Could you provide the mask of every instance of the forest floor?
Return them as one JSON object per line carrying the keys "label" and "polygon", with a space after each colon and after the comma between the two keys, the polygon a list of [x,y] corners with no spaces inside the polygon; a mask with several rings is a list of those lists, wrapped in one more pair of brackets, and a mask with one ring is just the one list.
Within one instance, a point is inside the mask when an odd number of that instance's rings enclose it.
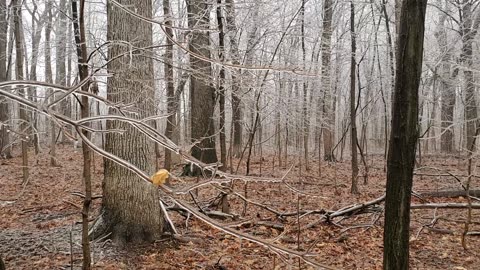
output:
{"label": "forest floor", "polygon": [[[82,158],[80,150],[74,151],[72,147],[60,147],[58,159],[60,167],[49,167],[49,155],[45,153],[30,157],[30,181],[22,188],[21,157],[0,161],[0,251],[8,269],[72,269],[81,269],[80,227],[82,200],[71,192],[82,192]],[[162,240],[149,245],[134,245],[119,247],[109,241],[93,243],[93,253],[94,269],[297,269],[314,269],[295,258],[284,260],[269,250],[256,244],[233,237],[211,227],[192,217],[188,219],[173,211],[172,217],[178,230],[189,240],[183,241]],[[243,201],[233,198],[230,202],[232,212],[239,215],[246,222],[237,229],[263,239],[275,240],[275,244],[315,254],[311,259],[336,269],[382,269],[383,227],[382,207],[372,208],[368,213],[336,218],[331,223],[319,222],[320,214],[280,218],[273,213],[249,204],[245,216],[241,216],[243,210]],[[300,195],[284,184],[266,183],[248,183],[248,198],[282,212],[295,212],[299,210],[337,210],[348,205],[370,201],[384,194],[386,177],[383,170],[384,162],[381,156],[372,156],[368,158],[369,170],[368,184],[363,184],[363,177],[359,178],[360,195],[350,195],[350,162],[322,163],[322,177],[318,176],[318,160],[311,161],[311,169],[307,171],[294,167],[284,179],[292,186],[305,192]],[[467,209],[424,209],[412,210],[410,248],[410,269],[478,269],[480,262],[480,235],[467,235],[467,251],[462,246],[461,239],[467,214]],[[436,176],[414,176],[414,190],[419,193],[433,191],[462,189],[458,181],[466,181],[467,161],[460,157],[438,155],[422,157],[422,173]],[[262,177],[282,177],[291,167],[272,167],[273,157],[266,156],[262,164]],[[95,155],[93,188],[95,195],[101,195],[101,184],[103,172],[102,159]],[[203,202],[215,196],[215,191],[207,187],[199,191],[198,201]],[[480,231],[480,210],[473,210],[471,231]],[[466,203],[466,198],[430,198],[424,198],[429,202],[449,202]],[[260,162],[256,159],[253,163],[253,173],[260,176]],[[244,183],[240,181],[235,183],[235,190],[243,195]],[[95,200],[92,218],[97,214],[102,200]],[[473,177],[472,189],[480,189],[480,179]],[[450,176],[438,176],[438,174],[448,175],[447,171],[455,175],[464,175],[457,180]],[[309,226],[298,234],[295,229],[299,226]],[[239,221],[228,218],[218,222],[231,223]],[[411,203],[425,203],[415,197]],[[187,183],[196,179],[181,178]]]}

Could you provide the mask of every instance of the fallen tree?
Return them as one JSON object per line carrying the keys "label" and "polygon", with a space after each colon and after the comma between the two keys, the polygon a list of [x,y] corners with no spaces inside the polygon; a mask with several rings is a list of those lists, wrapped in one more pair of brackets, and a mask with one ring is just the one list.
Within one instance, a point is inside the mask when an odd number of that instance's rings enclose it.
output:
{"label": "fallen tree", "polygon": [[[419,195],[423,197],[442,197],[449,198],[466,197],[467,195],[467,191],[465,190],[445,190],[447,191],[442,191],[428,192],[420,193]],[[480,197],[480,190],[469,190],[468,194],[469,196]]]}

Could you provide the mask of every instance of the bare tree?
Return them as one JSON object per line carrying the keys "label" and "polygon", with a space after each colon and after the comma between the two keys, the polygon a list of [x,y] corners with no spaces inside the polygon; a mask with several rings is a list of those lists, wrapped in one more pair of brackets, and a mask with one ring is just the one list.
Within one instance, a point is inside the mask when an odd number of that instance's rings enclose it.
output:
{"label": "bare tree", "polygon": [[[142,119],[152,115],[154,111],[154,80],[153,63],[150,50],[144,48],[152,45],[152,25],[126,13],[125,8],[149,19],[152,15],[152,0],[130,0],[122,2],[122,7],[109,1],[107,7],[107,16],[108,20],[107,39],[112,42],[108,51],[108,58],[111,59],[108,65],[108,72],[115,75],[107,79],[107,97],[108,101],[135,104],[135,112],[130,113],[132,118]],[[113,239],[121,242],[130,241],[150,241],[156,239],[163,233],[164,225],[164,219],[159,202],[159,194],[154,186],[141,180],[135,173],[109,159],[104,159],[104,173],[102,215],[93,228],[93,236],[111,232]],[[155,167],[154,145],[146,136],[127,123],[114,120],[109,120],[106,128],[111,131],[107,134],[105,148],[110,153],[130,162],[148,174],[153,174]],[[130,47],[138,48],[138,53],[130,54]],[[110,108],[110,114],[119,114],[114,108]]]}
{"label": "bare tree", "polygon": [[463,71],[465,82],[465,109],[466,131],[466,147],[468,150],[473,143],[478,123],[478,119],[477,104],[475,96],[475,80],[473,70],[473,43],[480,24],[480,12],[477,10],[475,19],[473,14],[474,8],[472,1],[468,0],[463,0],[458,2],[459,14],[460,29],[462,44],[460,59],[464,65],[464,69]]}
{"label": "bare tree", "polygon": [[330,66],[331,60],[331,48],[332,26],[332,20],[334,8],[333,1],[329,0],[325,0],[323,8],[323,13],[324,15],[322,25],[323,25],[321,50],[322,52],[322,66],[321,71],[323,100],[319,97],[317,106],[322,107],[323,118],[325,123],[320,125],[321,114],[317,111],[317,127],[323,126],[321,131],[324,139],[324,159],[328,161],[334,161],[333,151],[334,133],[334,123],[335,125],[334,117],[335,113],[333,110],[333,94],[332,94]]}
{"label": "bare tree", "polygon": [[[17,0],[13,0],[12,3],[13,8],[15,40],[16,58],[16,76],[17,80],[24,80],[24,47],[22,33],[22,4]],[[29,128],[27,112],[27,108],[21,105],[19,107],[19,114],[21,122],[20,127],[21,146],[22,152],[22,159],[23,181],[25,184],[28,180],[29,175],[28,158],[28,147],[29,135],[28,130]],[[19,86],[19,91],[18,89],[20,95],[25,95],[25,92],[23,86]]]}
{"label": "bare tree", "polygon": [[206,163],[213,163],[217,162],[214,119],[215,89],[210,81],[212,73],[211,63],[195,56],[198,55],[202,57],[210,58],[210,44],[208,31],[201,31],[210,25],[209,14],[210,6],[207,1],[199,1],[187,0],[188,24],[191,29],[191,34],[189,46],[190,53],[190,66],[193,73],[190,80],[190,104],[191,108],[190,112],[191,122],[191,138],[194,145],[192,149],[192,156]]}
{"label": "bare tree", "polygon": [[[83,167],[83,181],[85,192],[85,196],[83,201],[82,214],[82,243],[83,259],[82,270],[87,270],[91,269],[90,241],[89,236],[89,213],[92,200],[92,192],[91,181],[92,177],[91,168],[91,150],[85,141],[82,141]],[[77,50],[79,79],[83,81],[87,80],[89,75],[87,59],[88,58],[86,37],[85,32],[85,16],[84,12],[85,8],[85,0],[80,0],[80,6],[78,9],[76,1],[72,1],[71,6],[72,11],[73,25],[75,36],[74,35]],[[89,97],[84,95],[81,99],[81,116],[83,119],[88,118],[90,114]],[[77,128],[77,132],[80,131],[84,138],[90,139],[90,134],[87,129],[79,130]],[[82,86],[82,92],[89,93],[89,84],[87,83]]]}
{"label": "bare tree", "polygon": [[[7,59],[7,35],[8,25],[6,0],[0,0],[0,82],[7,81],[7,67],[6,63]],[[0,97],[0,157],[12,158],[11,151],[7,120],[9,120],[9,105],[7,101],[4,97]]]}
{"label": "bare tree", "polygon": [[402,4],[402,8],[399,33],[397,41],[398,46],[397,57],[394,101],[392,123],[392,129],[389,146],[385,210],[384,251],[384,269],[409,269],[409,244],[410,204],[412,187],[413,173],[418,135],[418,92],[422,68],[425,13],[427,0],[405,0]]}
{"label": "bare tree", "polygon": [[[231,134],[232,139],[231,141],[232,147],[230,157],[240,157],[242,149],[243,128],[242,123],[243,113],[240,95],[240,81],[238,69],[234,69],[232,72],[232,87],[231,91],[232,101],[232,117],[231,121],[232,125]],[[230,55],[233,65],[240,65],[237,37],[238,31],[235,21],[235,9],[234,0],[226,0],[225,3],[226,7],[225,9],[226,17],[225,15],[226,27],[226,37],[227,35],[230,43]]]}
{"label": "bare tree", "polygon": [[[220,67],[218,85],[218,90],[219,112],[220,116],[219,123],[220,150],[220,160],[222,165],[221,168],[224,169],[226,168],[226,145],[225,128],[226,130],[225,121],[225,83],[226,73],[224,67]],[[216,16],[217,18],[217,26],[219,31],[218,38],[219,40],[218,57],[220,61],[225,61],[225,39],[224,18],[222,8],[222,0],[217,0]]]}
{"label": "bare tree", "polygon": [[[168,115],[167,120],[165,134],[169,139],[173,139],[173,133],[176,126],[176,116],[177,106],[178,100],[176,99],[174,82],[173,63],[173,44],[172,39],[174,38],[172,26],[173,26],[170,9],[170,0],[163,0],[163,12],[166,19],[165,24],[165,31],[167,36],[166,40],[166,44],[165,55],[166,60],[164,65],[165,79],[167,90],[167,111]],[[172,154],[170,150],[166,149],[165,152],[165,162],[164,166],[166,170],[171,170],[172,162]]]}
{"label": "bare tree", "polygon": [[[455,89],[453,83],[454,76],[459,72],[452,72],[451,64],[452,58],[451,48],[448,44],[446,25],[447,14],[442,11],[439,11],[439,21],[436,30],[434,34],[436,38],[442,56],[441,61],[439,81],[440,93],[442,101],[441,110],[441,152],[450,153],[454,150],[454,140],[453,123],[455,103]],[[447,8],[448,4],[444,6]]]}
{"label": "bare tree", "polygon": [[[67,9],[66,0],[60,0],[58,7],[58,11],[55,23],[55,83],[57,84],[66,85],[66,65],[67,43],[66,44],[67,36]],[[71,113],[70,97],[66,97],[68,98],[63,99],[58,109],[66,115],[70,117]],[[61,139],[63,143],[68,142],[68,137],[63,135],[63,132]]]}
{"label": "bare tree", "polygon": [[356,44],[355,21],[355,7],[353,1],[350,1],[350,21],[351,43],[351,54],[350,77],[350,119],[351,153],[351,160],[352,174],[351,179],[352,183],[351,188],[351,194],[358,194],[358,171],[357,148],[357,139],[356,116],[356,104],[355,100],[356,96],[356,65],[357,67],[356,58]]}
{"label": "bare tree", "polygon": [[[52,0],[47,0],[46,5],[47,14],[45,32],[44,56],[45,58],[45,81],[48,83],[53,83],[53,76],[51,62],[51,47],[50,49],[51,41],[52,23],[53,19],[52,8]],[[50,166],[57,166],[56,153],[56,124],[52,119],[50,122]],[[50,97],[51,101],[55,100],[55,92],[51,89],[47,91],[47,96]]]}
{"label": "bare tree", "polygon": [[[305,163],[305,167],[308,172],[309,168],[309,158],[308,160],[309,152],[309,123],[310,125],[308,110],[309,105],[308,98],[308,84],[305,78],[302,85],[303,91],[303,109],[302,107],[303,113],[303,128],[302,126],[303,134],[303,149],[304,151],[303,156]],[[302,0],[301,12],[300,17],[301,15],[301,38],[302,56],[303,66],[306,70],[306,48],[305,41],[306,37],[305,30],[305,0]]]}

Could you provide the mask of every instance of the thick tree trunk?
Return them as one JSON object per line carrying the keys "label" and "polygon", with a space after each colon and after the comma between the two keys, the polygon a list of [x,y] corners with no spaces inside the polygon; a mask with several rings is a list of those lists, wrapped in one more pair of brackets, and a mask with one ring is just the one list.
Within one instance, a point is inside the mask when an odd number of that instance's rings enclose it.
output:
{"label": "thick tree trunk", "polygon": [[[112,232],[113,239],[122,242],[127,241],[149,241],[159,238],[164,228],[164,218],[160,207],[158,190],[153,186],[143,181],[134,173],[106,158],[104,164],[103,198],[101,224],[108,231]],[[115,103],[135,104],[138,112],[134,117],[144,118],[152,115],[155,111],[154,96],[154,77],[153,62],[147,51],[143,52],[146,56],[128,54],[129,47],[113,43],[108,49],[108,58],[113,59],[118,56],[125,54],[108,64],[108,72],[115,75],[107,79],[107,99]],[[124,122],[107,121],[107,130],[124,130],[123,134],[112,131],[107,133],[105,149],[115,155],[130,162],[148,174],[153,174],[155,167],[154,145],[140,132]],[[123,41],[131,43],[134,47],[146,47],[152,45],[152,23],[142,21],[129,15],[113,4],[108,1],[107,8],[107,16],[108,20],[107,39],[111,41]],[[122,0],[121,4],[139,14],[148,18],[152,17],[152,0]],[[115,110],[111,109],[109,114],[116,114]]]}
{"label": "thick tree trunk", "polygon": [[[334,161],[333,149],[334,137],[334,115],[335,113],[332,108],[334,105],[331,83],[330,62],[331,64],[331,44],[332,28],[333,6],[332,0],[325,0],[324,3],[323,12],[324,16],[322,24],[323,28],[321,45],[322,57],[321,56],[322,62],[321,74],[322,80],[322,92],[324,97],[323,101],[318,100],[317,106],[323,106],[322,114],[323,114],[324,123],[322,124],[317,123],[317,128],[321,126],[324,140],[324,159],[328,161]],[[317,113],[318,122],[321,118],[320,113]],[[316,133],[320,135],[320,132]]]}
{"label": "thick tree trunk", "polygon": [[[192,156],[206,163],[213,163],[217,162],[214,119],[215,90],[211,83],[211,76],[212,72],[210,62],[202,60],[190,54],[190,65],[193,72],[190,83],[190,87],[191,109],[190,113],[191,123],[191,135],[192,143],[195,143],[192,149]],[[189,48],[193,53],[210,59],[210,47],[209,34],[203,30],[209,28],[209,3],[190,0],[187,1],[188,19],[188,24],[191,29],[191,36]]]}
{"label": "thick tree trunk", "polygon": [[385,210],[384,251],[384,269],[393,269],[397,270],[408,269],[409,263],[409,239],[410,205],[413,175],[418,134],[418,91],[422,69],[425,14],[427,0],[405,0],[402,5],[401,20],[399,35],[397,41],[398,47],[392,125],[388,157],[388,163]]}
{"label": "thick tree trunk", "polygon": [[[7,54],[7,33],[8,25],[6,0],[0,0],[0,82],[7,81],[7,68],[6,64]],[[6,98],[0,96],[0,157],[11,158],[11,151],[7,122],[10,118],[9,113],[9,104]]]}

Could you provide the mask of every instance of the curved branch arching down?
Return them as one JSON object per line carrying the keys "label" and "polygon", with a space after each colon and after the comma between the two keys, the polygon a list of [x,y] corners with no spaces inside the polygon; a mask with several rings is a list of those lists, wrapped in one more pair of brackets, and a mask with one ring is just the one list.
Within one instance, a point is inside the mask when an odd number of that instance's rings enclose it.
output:
{"label": "curved branch arching down", "polygon": [[[166,193],[175,203],[200,220],[210,226],[235,237],[243,239],[255,243],[268,249],[283,258],[287,256],[299,258],[308,264],[320,269],[334,269],[334,268],[321,264],[311,259],[314,254],[304,253],[287,248],[274,244],[270,241],[258,238],[219,223],[205,215],[193,207],[187,202],[179,198],[179,195],[187,194],[191,191],[203,186],[229,182],[233,180],[241,180],[247,182],[278,183],[284,185],[293,191],[299,192],[286,182],[285,178],[290,170],[280,179],[255,177],[248,177],[225,173],[217,170],[218,164],[206,164],[189,155],[174,143],[145,122],[147,121],[127,117],[122,110],[123,104],[112,104],[107,100],[97,95],[79,90],[81,86],[87,83],[91,78],[91,76],[82,81],[78,84],[71,87],[65,87],[58,85],[32,81],[9,81],[0,83],[0,95],[5,97],[29,108],[43,114],[52,119],[57,123],[61,123],[73,126],[77,132],[81,140],[92,150],[103,157],[111,160],[133,172],[139,176],[143,181],[152,183],[151,177],[134,165],[127,161],[112,154],[97,146],[80,131],[85,130],[93,131],[85,124],[92,122],[106,120],[124,121],[132,125],[145,135],[150,139],[168,149],[180,155],[184,160],[212,173],[213,177],[205,181],[197,183],[187,187],[179,189],[175,189],[164,185],[160,185],[159,189]],[[115,108],[122,115],[108,115],[91,117],[75,120],[56,112],[52,109],[53,105],[60,101],[67,96],[74,93],[87,96],[105,104],[106,106]],[[26,85],[40,87],[46,87],[64,92],[63,96],[49,104],[31,101],[4,88],[8,86],[14,86],[17,85]],[[161,207],[168,222],[173,226],[165,207]]]}

